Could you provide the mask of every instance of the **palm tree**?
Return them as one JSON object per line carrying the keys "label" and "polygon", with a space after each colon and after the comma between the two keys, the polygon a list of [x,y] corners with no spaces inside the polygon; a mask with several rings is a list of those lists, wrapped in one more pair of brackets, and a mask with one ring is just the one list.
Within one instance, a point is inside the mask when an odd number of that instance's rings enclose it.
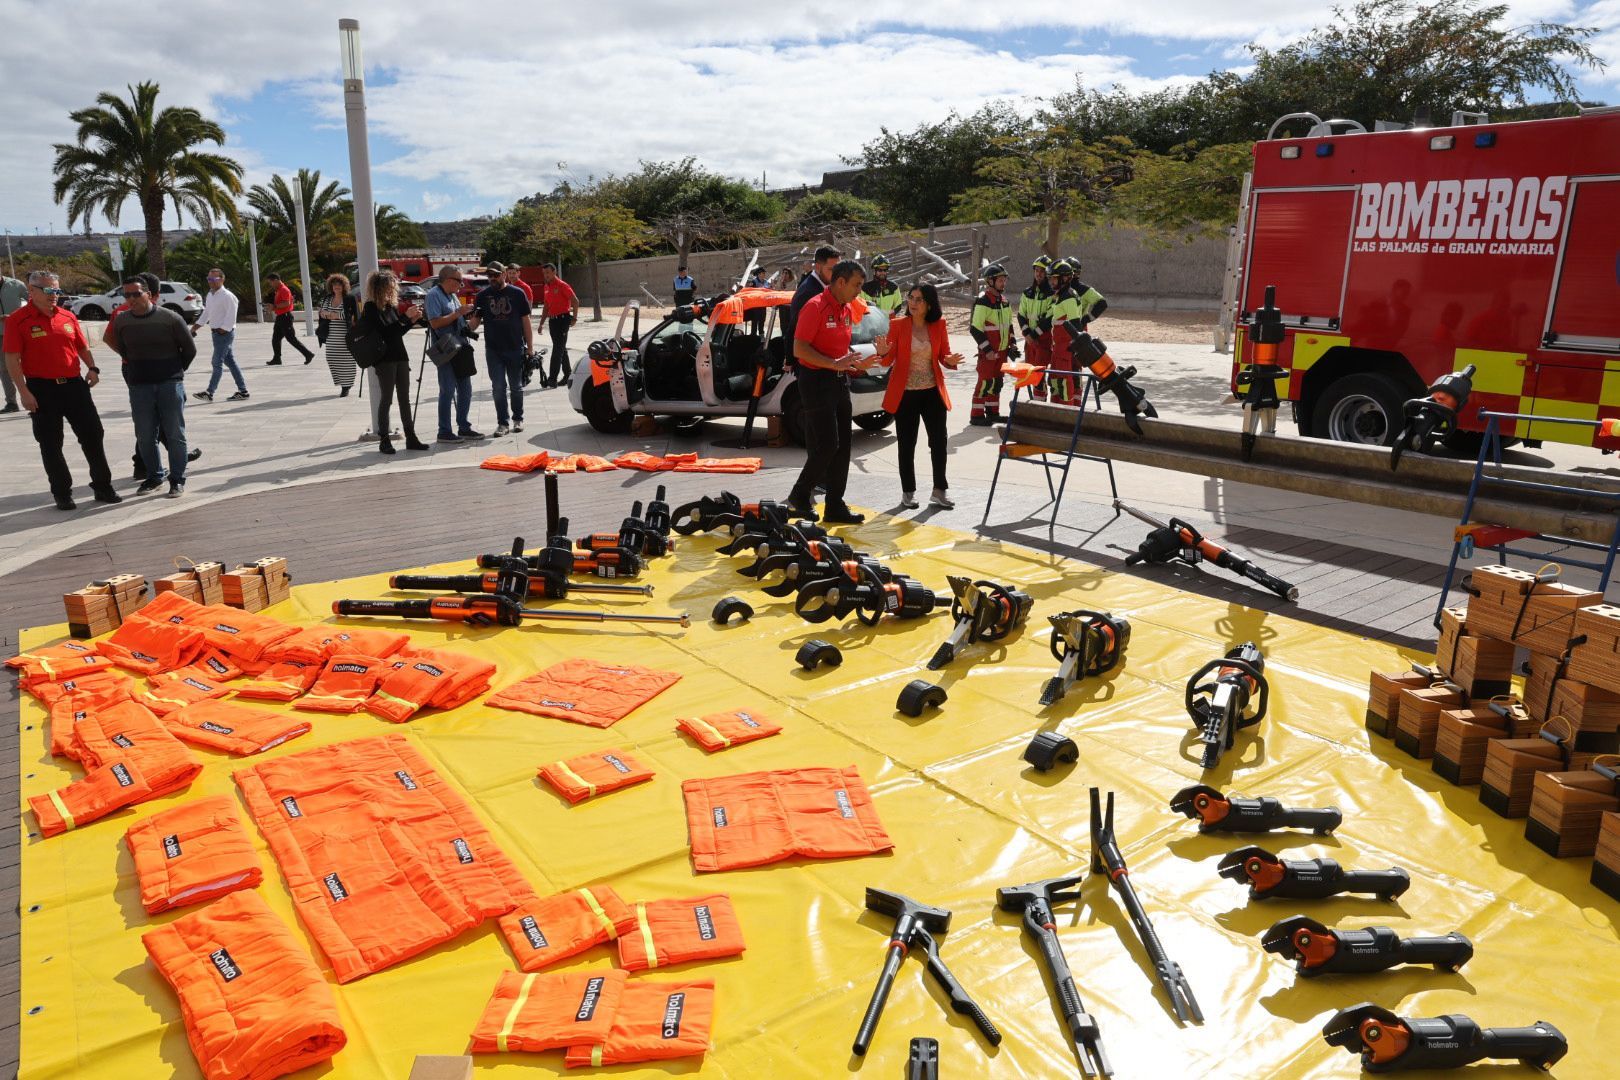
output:
{"label": "palm tree", "polygon": [[297,190],[296,201],[302,201],[307,231],[313,233],[319,225],[339,215],[350,192],[337,181],[329,181],[322,187],[320,171],[300,168],[290,186],[286,177],[279,174],[273,176],[268,185],[255,185],[247,192],[247,201],[263,223],[266,237],[295,234],[296,205],[294,186]]}
{"label": "palm tree", "polygon": [[144,81],[128,89],[128,101],[106,91],[97,96],[96,105],[69,114],[78,127],[75,144],[55,144],[53,196],[58,204],[67,201],[68,228],[100,211],[112,225],[117,226],[126,199],[136,198],[143,213],[149,269],[161,277],[165,273],[162,227],[165,199],[171,200],[177,214],[188,211],[200,224],[211,225],[215,214],[235,222],[233,196],[241,192],[241,165],[227,156],[198,149],[204,143],[225,144],[225,134],[221,126],[190,107],[156,107],[159,85]]}
{"label": "palm tree", "polygon": [[[419,224],[410,219],[408,215],[391,204],[376,204],[374,219],[376,240],[379,250],[384,253],[402,249],[425,248],[427,243],[425,233]],[[343,227],[353,243],[353,202],[347,199],[342,202]]]}
{"label": "palm tree", "polygon": [[88,264],[85,268],[86,273],[97,289],[108,289],[120,284],[127,273],[133,273],[138,266],[149,261],[147,245],[128,237],[122,237],[117,240],[122,252],[123,271],[114,271],[108,249],[104,246],[93,249],[88,254]]}

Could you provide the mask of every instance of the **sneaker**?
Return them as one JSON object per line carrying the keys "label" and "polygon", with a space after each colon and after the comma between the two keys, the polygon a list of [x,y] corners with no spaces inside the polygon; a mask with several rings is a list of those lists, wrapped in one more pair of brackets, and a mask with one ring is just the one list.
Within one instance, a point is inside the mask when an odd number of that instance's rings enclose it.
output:
{"label": "sneaker", "polygon": [[914,492],[906,491],[902,493],[901,504],[902,508],[909,509],[916,509],[920,505],[915,496]]}
{"label": "sneaker", "polygon": [[173,499],[181,497],[184,493],[185,489],[185,482],[183,480],[172,482],[169,486],[166,497]]}
{"label": "sneaker", "polygon": [[0,409],[0,414],[8,414],[15,413],[20,411],[20,405],[15,402],[10,402]]}
{"label": "sneaker", "polygon": [[406,449],[410,451],[426,451],[430,449],[428,444],[412,436],[406,440]]}
{"label": "sneaker", "polygon": [[228,399],[232,401],[249,399],[250,396],[247,390],[239,390],[231,395]]}
{"label": "sneaker", "polygon": [[187,459],[186,459],[188,463],[197,461],[202,455],[202,450],[199,448],[193,448],[188,450]]}
{"label": "sneaker", "polygon": [[814,522],[818,520],[818,516],[812,504],[807,500],[796,500],[790,495],[785,502],[794,519]]}
{"label": "sneaker", "polygon": [[489,437],[473,429],[469,429],[459,432],[459,437],[463,440],[470,440],[483,439]]}
{"label": "sneaker", "polygon": [[119,495],[116,491],[109,487],[105,489],[93,489],[93,496],[96,502],[107,504],[118,504],[123,501],[123,497]]}
{"label": "sneaker", "polygon": [[268,361],[266,366],[278,366],[282,365],[282,361],[278,358]]}
{"label": "sneaker", "polygon": [[838,505],[825,507],[820,518],[822,522],[828,524],[840,524],[857,525],[865,522],[865,516],[853,511],[846,505]]}
{"label": "sneaker", "polygon": [[70,495],[63,495],[54,497],[54,502],[57,509],[64,511],[71,511],[76,509],[77,505]]}
{"label": "sneaker", "polygon": [[955,509],[955,504],[950,499],[945,489],[941,489],[935,488],[932,492],[929,502],[930,506],[948,510]]}
{"label": "sneaker", "polygon": [[991,426],[995,421],[989,417],[984,415],[975,415],[970,418],[970,426]]}
{"label": "sneaker", "polygon": [[156,479],[146,479],[137,489],[135,494],[147,494],[156,490],[164,484],[163,479],[160,478]]}
{"label": "sneaker", "polygon": [[512,425],[512,431],[515,433],[523,431],[523,424],[522,420],[515,420]]}
{"label": "sneaker", "polygon": [[441,434],[437,436],[437,442],[443,444],[459,444],[464,440],[460,437],[455,435],[445,434]]}
{"label": "sneaker", "polygon": [[506,436],[510,433],[510,428],[504,424],[499,424],[494,431],[494,437],[498,438]]}
{"label": "sneaker", "polygon": [[392,455],[397,452],[394,447],[391,441],[384,439],[379,442],[378,448],[380,453],[387,455]]}
{"label": "sneaker", "polygon": [[214,397],[213,393],[205,390],[197,392],[193,394],[194,399],[201,401],[209,402],[213,401]]}

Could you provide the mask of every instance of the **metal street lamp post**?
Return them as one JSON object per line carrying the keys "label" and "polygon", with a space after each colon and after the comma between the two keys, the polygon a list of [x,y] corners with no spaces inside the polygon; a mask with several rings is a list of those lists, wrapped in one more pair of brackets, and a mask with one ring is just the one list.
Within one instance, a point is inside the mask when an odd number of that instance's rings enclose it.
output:
{"label": "metal street lamp post", "polygon": [[254,298],[253,310],[254,322],[263,323],[263,307],[262,298],[263,280],[260,275],[259,263],[256,239],[256,220],[250,216],[245,216],[243,220],[246,228],[249,242],[251,271],[253,280],[251,294]]}
{"label": "metal street lamp post", "polygon": [[315,336],[315,325],[307,243],[306,217],[303,202],[303,184],[299,183],[294,200],[296,237],[298,246],[299,263],[306,328],[306,335]]}
{"label": "metal street lamp post", "polygon": [[359,21],[354,19],[339,19],[344,100],[349,150],[359,281],[363,284],[367,276],[378,269],[378,254],[369,155]]}

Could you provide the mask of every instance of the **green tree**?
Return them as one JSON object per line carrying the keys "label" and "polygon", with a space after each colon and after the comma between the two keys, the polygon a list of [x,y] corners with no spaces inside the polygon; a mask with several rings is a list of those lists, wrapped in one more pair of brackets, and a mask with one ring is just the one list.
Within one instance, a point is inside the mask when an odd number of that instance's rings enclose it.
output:
{"label": "green tree", "polygon": [[678,161],[640,162],[637,172],[602,180],[602,189],[646,223],[651,234],[664,241],[683,263],[691,251],[731,246],[758,240],[766,224],[778,218],[785,208],[779,199],[758,190],[746,181],[734,180],[706,170],[691,156]]}
{"label": "green tree", "polygon": [[137,272],[141,265],[149,262],[145,243],[129,237],[122,237],[117,240],[122,252],[123,271],[114,271],[108,249],[104,246],[95,248],[86,253],[83,269],[94,290],[105,290],[121,283],[126,276]]}
{"label": "green tree", "polygon": [[481,233],[480,242],[486,261],[526,264],[543,261],[540,250],[533,245],[532,238],[537,220],[537,213],[532,203],[545,197],[536,195],[529,200],[520,201],[509,211],[492,219]]}
{"label": "green tree", "polygon": [[[415,222],[406,214],[389,203],[376,204],[374,220],[377,242],[382,251],[425,248],[427,244],[426,235],[421,225]],[[352,222],[352,208],[349,216]]]}
{"label": "green tree", "polygon": [[926,123],[908,132],[894,132],[882,127],[880,136],[865,145],[860,155],[845,159],[848,163],[866,166],[865,192],[893,221],[906,226],[926,226],[942,223],[950,217],[954,198],[976,184],[976,169],[993,139],[1022,132],[1028,124],[1005,102],[993,102],[964,118],[954,112],[938,123]]}
{"label": "green tree", "polygon": [[[241,306],[241,318],[247,321],[259,297],[263,282],[253,279],[250,245],[245,230],[216,229],[200,232],[188,238],[173,249],[170,260],[173,271],[178,277],[200,289],[205,288],[207,271],[217,265],[225,274],[225,286],[235,294]],[[296,293],[302,282],[296,282],[298,263],[294,238],[285,235],[271,238],[260,237],[258,244],[260,274],[280,273]]]}
{"label": "green tree", "polygon": [[351,192],[334,179],[322,185],[320,171],[299,168],[291,183],[281,174],[274,175],[267,185],[254,185],[247,191],[247,201],[262,223],[265,235],[296,234],[297,202],[302,201],[307,231],[312,231],[316,225],[352,215],[352,203],[347,199]]}
{"label": "green tree", "polygon": [[53,195],[57,203],[67,202],[69,228],[99,211],[116,227],[124,204],[131,197],[139,203],[145,228],[148,268],[161,277],[166,272],[161,228],[166,199],[179,215],[184,211],[206,226],[217,216],[235,221],[233,197],[241,191],[242,166],[231,158],[199,148],[208,143],[224,146],[225,134],[221,126],[190,107],[157,107],[158,83],[144,82],[128,88],[128,101],[106,91],[98,95],[94,107],[74,111],[69,116],[78,127],[74,144],[55,144]]}
{"label": "green tree", "polygon": [[840,191],[828,191],[807,196],[794,205],[783,222],[782,231],[790,239],[835,241],[840,234],[874,232],[889,224],[882,209],[877,203]]}
{"label": "green tree", "polygon": [[991,153],[981,161],[975,173],[982,182],[953,198],[952,221],[969,222],[1037,214],[1045,219],[1043,249],[1050,256],[1057,257],[1061,238],[1093,225],[1112,200],[1116,190],[1132,177],[1132,148],[1128,140],[1114,135],[1092,143],[1078,142],[1067,128],[1055,124],[1032,127],[1020,134],[995,137],[991,144]]}
{"label": "green tree", "polygon": [[550,261],[585,259],[588,267],[594,316],[597,321],[602,319],[601,294],[598,270],[599,260],[622,258],[644,245],[648,236],[647,227],[629,208],[617,201],[611,188],[593,179],[577,190],[566,183],[534,206],[535,217],[528,241],[535,248],[554,257]]}
{"label": "green tree", "polygon": [[1250,144],[1240,143],[1201,148],[1191,142],[1174,147],[1165,155],[1141,150],[1133,156],[1133,180],[1119,189],[1116,211],[1153,232],[1161,244],[1174,237],[1218,236],[1235,221],[1244,176],[1252,167],[1253,161]]}

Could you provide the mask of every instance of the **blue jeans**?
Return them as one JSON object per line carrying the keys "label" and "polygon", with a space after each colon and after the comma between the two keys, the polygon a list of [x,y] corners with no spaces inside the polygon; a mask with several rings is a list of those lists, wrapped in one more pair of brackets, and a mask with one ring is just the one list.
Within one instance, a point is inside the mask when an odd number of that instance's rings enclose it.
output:
{"label": "blue jeans", "polygon": [[[521,350],[499,351],[486,347],[485,357],[490,376],[498,425],[507,426],[510,420],[521,423],[523,419],[522,381],[524,362]],[[510,398],[510,410],[508,403],[508,394]]]}
{"label": "blue jeans", "polygon": [[247,391],[242,373],[234,357],[234,341],[236,333],[234,329],[222,333],[209,329],[212,342],[212,375],[207,388],[207,393],[213,394],[221,381],[224,370],[228,368],[232,375],[238,391],[246,393]]}
{"label": "blue jeans", "polygon": [[[171,483],[184,482],[188,451],[184,421],[184,405],[185,395],[183,381],[177,378],[156,383],[130,383],[128,387],[137,441],[137,449],[149,480],[162,480],[166,475]],[[168,468],[166,474],[160,463],[158,437],[160,429],[168,448]]]}
{"label": "blue jeans", "polygon": [[[437,367],[439,389],[439,437],[467,433],[472,431],[469,418],[472,394],[472,381],[470,377],[457,377],[452,369],[453,361]],[[451,425],[452,400],[454,401],[457,427],[453,432]]]}

